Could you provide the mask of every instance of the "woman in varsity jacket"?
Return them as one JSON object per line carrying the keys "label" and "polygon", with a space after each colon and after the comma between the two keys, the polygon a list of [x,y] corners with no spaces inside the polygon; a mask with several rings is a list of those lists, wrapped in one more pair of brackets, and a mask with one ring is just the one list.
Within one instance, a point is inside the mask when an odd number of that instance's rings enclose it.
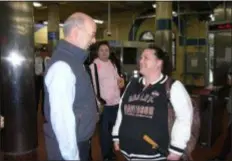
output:
{"label": "woman in varsity jacket", "polygon": [[[193,109],[190,97],[182,83],[177,80],[173,82],[170,91],[170,101],[174,109],[176,117],[174,124],[171,131],[171,135],[169,137],[168,122],[168,105],[169,99],[167,98],[165,84],[168,77],[162,72],[164,67],[165,59],[167,56],[160,48],[152,45],[145,49],[143,52],[139,63],[140,67],[141,78],[132,80],[127,86],[121,99],[116,121],[112,132],[115,150],[120,150],[127,160],[180,160],[191,134],[191,128],[193,112]],[[151,138],[155,142],[156,146],[153,146],[154,148],[143,139],[145,135]]]}

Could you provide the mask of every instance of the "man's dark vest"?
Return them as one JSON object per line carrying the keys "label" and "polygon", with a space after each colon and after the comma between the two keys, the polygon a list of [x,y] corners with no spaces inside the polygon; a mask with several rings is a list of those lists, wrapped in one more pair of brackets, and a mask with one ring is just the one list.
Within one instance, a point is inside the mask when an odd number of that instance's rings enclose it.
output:
{"label": "man's dark vest", "polygon": [[[67,42],[68,41],[61,40],[54,52],[47,66],[45,73],[45,77],[50,67],[55,63],[59,61],[65,62],[71,67],[72,71],[76,78],[75,91],[75,98],[73,106],[73,109],[76,121],[76,129],[77,141],[85,141],[91,138],[94,132],[96,124],[97,116],[95,95],[91,82],[90,78],[84,66],[84,62],[88,55],[81,49]],[[50,118],[50,114],[49,93],[45,84],[45,105],[44,107],[46,120],[48,121],[44,127],[45,135],[55,138],[54,132],[52,129]],[[66,106],[62,108],[67,108]],[[65,136],[65,131],[64,134]]]}

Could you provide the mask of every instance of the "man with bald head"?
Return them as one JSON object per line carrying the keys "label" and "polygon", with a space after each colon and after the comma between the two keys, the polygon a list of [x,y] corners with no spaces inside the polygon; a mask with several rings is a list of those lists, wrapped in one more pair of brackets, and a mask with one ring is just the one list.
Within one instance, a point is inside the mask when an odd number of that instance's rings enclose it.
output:
{"label": "man with bald head", "polygon": [[84,66],[84,62],[88,56],[86,51],[90,45],[96,42],[95,36],[96,30],[96,25],[92,18],[83,13],[73,13],[65,22],[63,27],[64,35],[64,40],[60,40],[60,41],[53,53],[52,56],[47,65],[45,73],[45,102],[44,107],[45,113],[45,117],[47,121],[44,125],[45,138],[48,160],[74,160],[89,161],[89,140],[93,134],[97,120],[97,111],[94,92],[92,86],[90,78]]}

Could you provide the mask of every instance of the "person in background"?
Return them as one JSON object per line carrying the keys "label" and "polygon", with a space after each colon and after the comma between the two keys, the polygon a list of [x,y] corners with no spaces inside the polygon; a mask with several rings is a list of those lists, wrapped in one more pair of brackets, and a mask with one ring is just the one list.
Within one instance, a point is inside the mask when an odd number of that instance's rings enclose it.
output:
{"label": "person in background", "polygon": [[[45,70],[44,65],[44,61],[42,56],[41,55],[41,50],[37,50],[36,48],[35,55],[35,88],[36,104],[37,112],[38,110],[38,109],[40,101],[41,100],[42,102],[41,105],[42,103],[41,107],[43,107],[43,82],[44,68]],[[42,92],[42,98],[41,95],[41,90]],[[43,109],[42,112],[43,114]]]}
{"label": "person in background", "polygon": [[[44,93],[45,95],[44,90],[44,83],[43,81],[42,94],[42,99],[41,103],[42,101],[41,106],[41,110],[43,117],[44,115]],[[46,55],[45,55],[43,63],[45,69],[46,68],[48,63],[51,58],[50,56]],[[46,120],[45,121],[46,123]]]}
{"label": "person in background", "polygon": [[89,161],[89,149],[90,147],[89,140],[92,136],[94,132],[97,120],[97,111],[94,90],[89,76],[84,66],[84,63],[88,56],[87,50],[90,45],[96,42],[95,36],[96,32],[96,25],[93,19],[89,16],[83,13],[77,12],[68,17],[63,26],[64,35],[64,39],[59,41],[47,65],[45,73],[45,78],[44,82],[45,86],[45,103],[44,107],[45,113],[45,118],[47,121],[44,125],[44,133],[48,160],[72,160]]}
{"label": "person in background", "polygon": [[44,65],[46,69],[48,63],[51,58],[52,57],[46,56],[45,55],[44,61]]}
{"label": "person in background", "polygon": [[[165,83],[169,77],[165,74],[168,72],[165,65],[167,55],[158,47],[154,45],[151,45],[142,52],[141,58],[139,64],[142,77],[133,79],[127,86],[121,99],[115,125],[112,132],[115,150],[120,150],[127,160],[180,160],[190,138],[193,113],[192,103],[190,97],[182,83],[176,79],[173,83],[170,90],[170,100],[168,98],[165,86]],[[175,112],[176,118],[171,132],[171,136],[169,136],[168,118],[168,104],[170,101]],[[168,154],[165,154],[158,150],[152,149],[152,146],[143,140],[145,134],[147,135],[158,144],[160,149]]]}
{"label": "person in background", "polygon": [[96,79],[95,75],[94,64],[96,64],[97,71],[98,73],[98,77],[100,96],[105,102],[104,108],[101,116],[100,125],[100,143],[102,152],[103,160],[110,160],[114,159],[115,155],[113,152],[112,136],[111,134],[113,125],[114,125],[116,118],[120,97],[120,90],[123,86],[124,85],[120,82],[122,78],[118,74],[116,65],[109,59],[110,55],[110,47],[107,41],[101,41],[103,42],[99,42],[97,49],[97,57],[90,66],[94,86],[96,95],[97,95]]}
{"label": "person in background", "polygon": [[232,65],[229,69],[229,70],[227,74],[228,85],[230,86],[230,91],[228,99],[227,107],[227,111],[229,116],[229,120],[228,124],[227,133],[226,139],[224,141],[223,147],[222,147],[220,152],[219,155],[214,158],[209,160],[210,161],[221,161],[226,160],[226,159],[228,155],[231,151],[231,146],[232,142],[231,137],[232,139],[232,86],[231,88],[232,84]]}

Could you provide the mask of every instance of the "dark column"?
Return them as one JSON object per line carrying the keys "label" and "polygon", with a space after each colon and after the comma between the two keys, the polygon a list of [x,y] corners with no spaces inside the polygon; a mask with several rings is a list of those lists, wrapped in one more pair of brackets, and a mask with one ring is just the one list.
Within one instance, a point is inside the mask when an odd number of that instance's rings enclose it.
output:
{"label": "dark column", "polygon": [[35,102],[34,81],[34,33],[33,10],[32,2],[11,2],[1,2],[0,9],[0,34],[1,42],[0,44],[1,50],[1,112],[5,119],[5,127],[1,131],[1,149],[4,153],[5,159],[14,160],[22,159],[25,160],[32,160],[36,157],[37,139],[37,114]]}
{"label": "dark column", "polygon": [[59,40],[59,25],[60,21],[59,16],[59,4],[55,3],[53,3],[48,6],[48,50],[50,55],[51,55],[54,48]]}

